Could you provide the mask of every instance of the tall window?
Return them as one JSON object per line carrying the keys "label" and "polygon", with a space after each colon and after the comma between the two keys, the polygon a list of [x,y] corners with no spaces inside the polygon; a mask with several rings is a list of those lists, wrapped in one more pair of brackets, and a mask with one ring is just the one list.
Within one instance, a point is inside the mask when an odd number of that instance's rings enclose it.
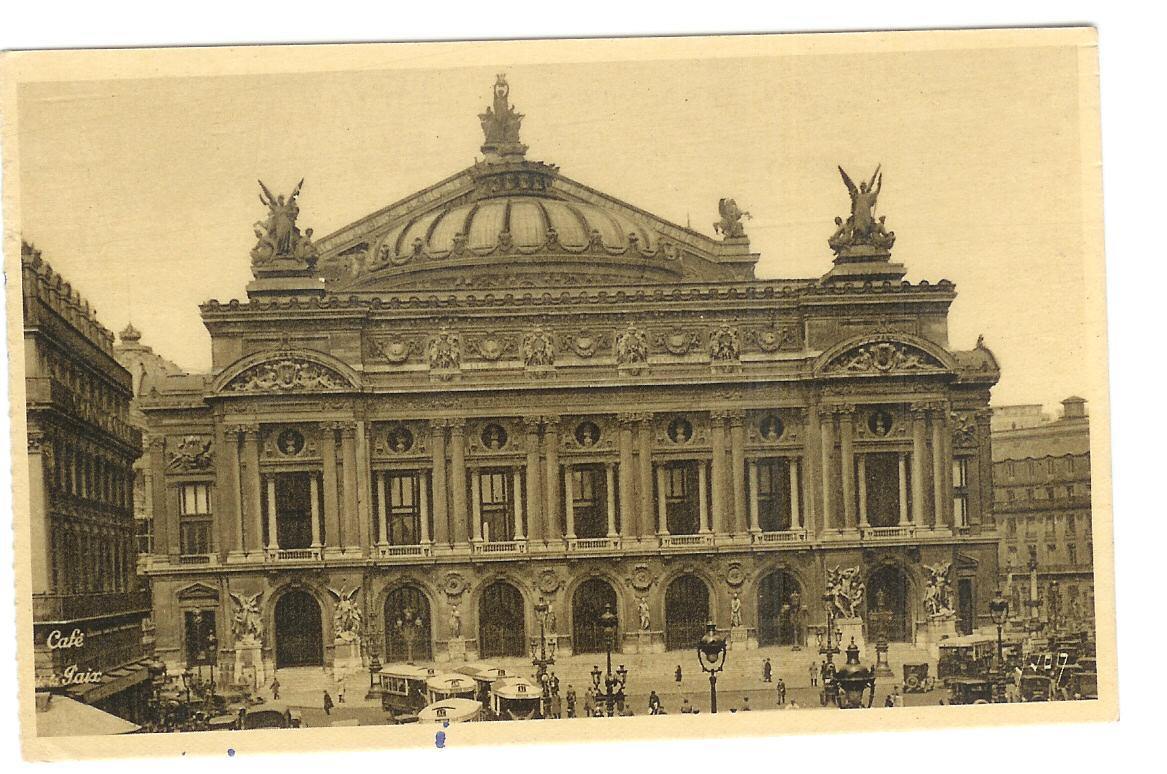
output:
{"label": "tall window", "polygon": [[958,527],[968,526],[968,458],[955,458],[953,462],[953,491],[954,525]]}
{"label": "tall window", "polygon": [[666,464],[664,478],[667,528],[669,533],[673,535],[698,534],[700,526],[700,506],[698,500],[697,471],[697,462],[680,462]]}
{"label": "tall window", "polygon": [[148,518],[136,518],[135,520],[137,547],[137,552],[144,555],[152,553],[152,520]]}
{"label": "tall window", "polygon": [[765,532],[777,532],[791,529],[794,519],[790,489],[790,480],[789,461],[784,459],[767,459],[758,461],[757,468],[759,519],[759,528]]}
{"label": "tall window", "polygon": [[189,610],[184,613],[185,633],[184,642],[188,667],[216,663],[215,610]]}
{"label": "tall window", "polygon": [[576,535],[583,538],[595,538],[604,537],[607,533],[606,481],[603,467],[578,465],[571,468],[574,523]]}
{"label": "tall window", "polygon": [[1070,542],[1067,546],[1067,552],[1068,562],[1071,564],[1077,564],[1077,552],[1076,545]]}
{"label": "tall window", "polygon": [[180,486],[180,552],[184,555],[199,555],[211,553],[211,526],[210,483],[188,483]]}
{"label": "tall window", "polygon": [[506,470],[483,470],[480,475],[480,496],[483,539],[489,542],[509,541],[514,539],[513,524],[511,508],[511,494],[510,477]]}
{"label": "tall window", "polygon": [[421,532],[420,527],[420,476],[415,472],[388,474],[386,485],[387,509],[386,513],[388,537],[392,545],[416,545],[420,543]]}

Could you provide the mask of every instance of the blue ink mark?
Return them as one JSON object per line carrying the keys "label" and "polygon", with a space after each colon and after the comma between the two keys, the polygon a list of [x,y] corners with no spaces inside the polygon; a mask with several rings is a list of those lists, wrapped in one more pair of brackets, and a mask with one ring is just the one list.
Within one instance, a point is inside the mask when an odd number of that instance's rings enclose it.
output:
{"label": "blue ink mark", "polygon": [[444,731],[438,731],[435,735],[435,744],[437,748],[442,749],[445,745],[446,735]]}
{"label": "blue ink mark", "polygon": [[443,720],[443,728],[448,728],[450,724],[450,720]]}
{"label": "blue ink mark", "polygon": [[228,748],[227,753],[228,757],[234,757],[236,753],[236,751],[232,748]]}

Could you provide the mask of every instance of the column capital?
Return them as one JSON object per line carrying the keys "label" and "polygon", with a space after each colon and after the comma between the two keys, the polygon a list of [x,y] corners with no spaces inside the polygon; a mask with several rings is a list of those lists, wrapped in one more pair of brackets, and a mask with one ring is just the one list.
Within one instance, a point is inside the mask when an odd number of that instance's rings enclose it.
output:
{"label": "column capital", "polygon": [[538,415],[530,415],[528,416],[524,416],[521,420],[525,428],[525,432],[528,434],[537,434],[539,431],[543,421],[543,417]]}
{"label": "column capital", "polygon": [[259,433],[260,428],[258,423],[247,423],[243,424],[236,425],[236,432],[241,433],[250,438],[257,437]]}
{"label": "column capital", "polygon": [[947,404],[942,401],[921,401],[913,402],[910,406],[910,411],[916,416],[921,416],[926,417],[932,414],[943,416],[947,411]]}
{"label": "column capital", "polygon": [[542,422],[546,425],[549,430],[559,425],[561,417],[557,415],[545,415],[541,417]]}
{"label": "column capital", "polygon": [[444,420],[446,426],[450,429],[452,434],[456,434],[460,435],[464,434],[466,423],[466,419],[463,417],[455,417]]}
{"label": "column capital", "polygon": [[740,427],[744,425],[745,417],[745,409],[728,409],[725,413],[732,427]]}
{"label": "column capital", "polygon": [[833,402],[822,404],[820,410],[821,416],[837,416],[841,418],[850,416],[855,413],[856,409],[854,403],[844,402]]}
{"label": "column capital", "polygon": [[650,412],[621,412],[616,415],[617,421],[621,426],[629,426],[640,423],[651,422],[654,415]]}

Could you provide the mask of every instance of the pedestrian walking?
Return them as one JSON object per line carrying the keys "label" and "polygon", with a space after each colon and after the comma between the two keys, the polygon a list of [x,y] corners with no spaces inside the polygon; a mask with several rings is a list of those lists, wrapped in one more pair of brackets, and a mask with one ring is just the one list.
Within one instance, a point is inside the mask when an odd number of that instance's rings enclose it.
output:
{"label": "pedestrian walking", "polygon": [[567,718],[576,718],[576,710],[577,696],[573,687],[570,683],[567,688],[566,694]]}
{"label": "pedestrian walking", "polygon": [[550,700],[550,714],[552,718],[559,719],[562,717],[562,704],[561,699],[558,693],[552,693]]}
{"label": "pedestrian walking", "polygon": [[884,706],[889,708],[895,706],[895,703],[892,694],[889,693],[885,699]]}
{"label": "pedestrian walking", "polygon": [[777,695],[778,703],[781,706],[786,703],[786,686],[783,679],[779,677],[775,685]]}
{"label": "pedestrian walking", "polygon": [[334,703],[332,698],[328,692],[324,690],[323,695],[323,708],[326,714],[326,715],[330,715],[331,711],[334,706]]}
{"label": "pedestrian walking", "polygon": [[687,698],[683,698],[681,707],[680,712],[682,714],[692,714],[694,711],[694,709]]}
{"label": "pedestrian walking", "polygon": [[681,665],[678,664],[675,669],[675,681],[679,686],[682,682],[683,676],[682,669]]}
{"label": "pedestrian walking", "polygon": [[809,671],[810,687],[816,687],[818,683],[818,678],[820,671],[819,666],[812,662],[809,667]]}
{"label": "pedestrian walking", "polygon": [[744,696],[743,699],[743,703],[741,709],[744,713],[746,711],[751,711],[751,708],[749,704],[749,696]]}
{"label": "pedestrian walking", "polygon": [[595,707],[595,697],[593,688],[589,687],[585,693],[584,708],[584,714],[586,717],[590,717],[594,715]]}
{"label": "pedestrian walking", "polygon": [[343,678],[337,678],[337,703],[346,703],[346,687]]}
{"label": "pedestrian walking", "polygon": [[550,675],[549,684],[550,693],[553,695],[559,695],[560,681],[553,670]]}
{"label": "pedestrian walking", "polygon": [[764,659],[762,667],[762,682],[771,682],[772,676],[772,666],[769,658],[768,657]]}
{"label": "pedestrian walking", "polygon": [[656,715],[660,713],[661,702],[659,697],[654,690],[651,690],[648,701],[649,715]]}
{"label": "pedestrian walking", "polygon": [[893,686],[893,694],[892,694],[895,707],[903,707],[903,698],[898,685],[895,686]]}
{"label": "pedestrian walking", "polygon": [[280,684],[277,677],[276,679],[274,676],[271,685],[272,696],[273,700],[279,700],[279,694]]}

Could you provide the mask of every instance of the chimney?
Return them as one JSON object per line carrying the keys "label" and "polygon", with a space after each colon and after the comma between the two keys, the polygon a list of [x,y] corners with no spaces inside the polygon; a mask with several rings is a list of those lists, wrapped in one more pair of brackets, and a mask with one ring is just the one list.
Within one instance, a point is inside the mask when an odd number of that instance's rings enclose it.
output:
{"label": "chimney", "polygon": [[1072,396],[1061,401],[1063,408],[1063,419],[1069,420],[1086,418],[1086,399],[1076,396]]}

